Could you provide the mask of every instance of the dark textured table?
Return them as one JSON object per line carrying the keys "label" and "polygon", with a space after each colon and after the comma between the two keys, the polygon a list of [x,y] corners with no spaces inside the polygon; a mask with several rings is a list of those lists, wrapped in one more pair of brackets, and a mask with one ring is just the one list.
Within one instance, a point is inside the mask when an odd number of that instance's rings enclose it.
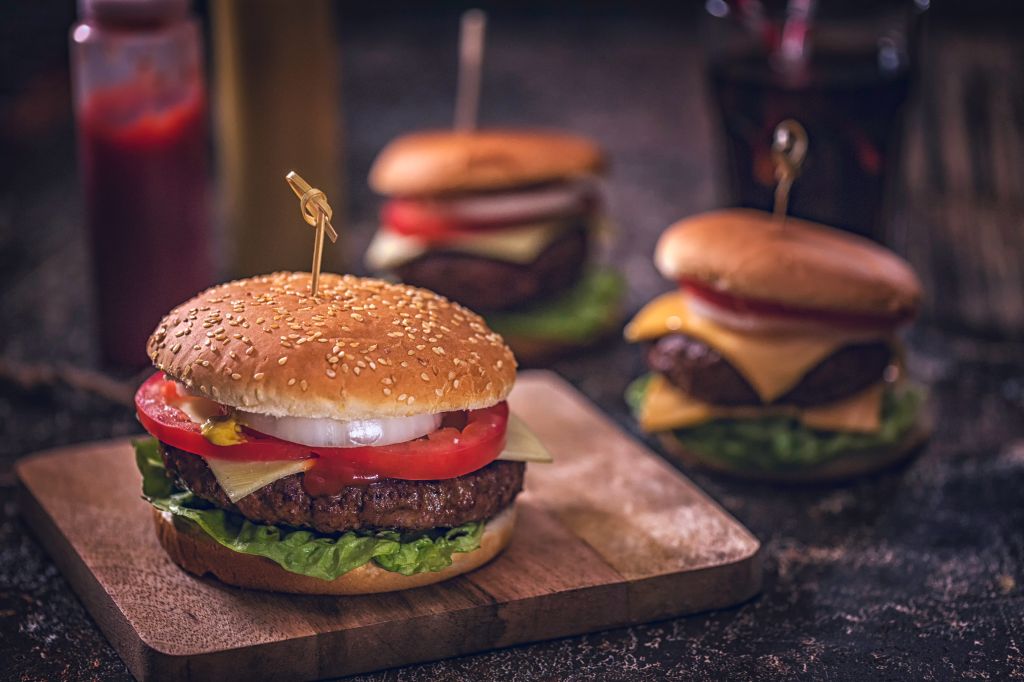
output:
{"label": "dark textured table", "polygon": [[[751,529],[764,543],[767,569],[763,594],[746,604],[726,611],[516,648],[366,676],[360,679],[661,679],[665,678],[1000,679],[1024,677],[1024,354],[1019,345],[958,339],[922,323],[912,335],[911,370],[931,385],[937,432],[920,457],[900,469],[846,485],[794,488],[749,484],[693,473],[692,478]],[[687,16],[522,17],[504,20],[493,17],[482,118],[487,122],[531,122],[576,129],[600,139],[615,160],[608,201],[622,233],[611,257],[631,279],[630,309],[669,287],[654,272],[649,258],[658,231],[674,218],[715,205],[710,123],[704,110],[694,30]],[[27,387],[3,378],[0,391],[0,679],[126,678],[126,669],[18,516],[12,467],[15,458],[41,448],[135,432],[131,410],[63,386]],[[6,363],[93,363],[95,352],[70,134],[64,124],[39,141],[11,142],[8,158],[25,173],[6,173],[0,201],[0,357]],[[452,80],[454,21],[426,18],[382,19],[352,15],[341,20],[349,182],[352,254],[368,240],[375,204],[362,181],[373,154],[390,136],[415,126],[447,124]],[[585,355],[560,361],[555,367],[629,430],[633,429],[620,396],[628,380],[642,370],[638,352],[619,341]]]}

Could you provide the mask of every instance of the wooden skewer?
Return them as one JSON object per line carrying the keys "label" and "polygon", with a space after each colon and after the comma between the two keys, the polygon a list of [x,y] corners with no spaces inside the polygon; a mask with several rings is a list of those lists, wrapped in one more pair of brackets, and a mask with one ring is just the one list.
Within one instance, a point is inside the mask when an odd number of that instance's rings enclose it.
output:
{"label": "wooden skewer", "polygon": [[338,235],[330,222],[333,212],[323,191],[313,187],[294,171],[287,173],[286,180],[300,201],[300,210],[305,222],[315,228],[314,250],[311,271],[311,281],[310,292],[312,297],[317,297],[325,234],[330,238],[332,243],[336,242]]}
{"label": "wooden skewer", "polygon": [[460,33],[458,81],[457,88],[454,127],[457,131],[471,131],[476,129],[480,95],[482,66],[486,24],[486,13],[478,9],[471,9],[462,14]]}

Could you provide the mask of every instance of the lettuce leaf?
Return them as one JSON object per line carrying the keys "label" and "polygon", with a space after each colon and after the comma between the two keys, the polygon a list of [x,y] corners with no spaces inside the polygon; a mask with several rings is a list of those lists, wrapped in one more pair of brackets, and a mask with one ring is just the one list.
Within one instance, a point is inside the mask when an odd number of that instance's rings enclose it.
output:
{"label": "lettuce leaf", "polygon": [[324,534],[313,531],[251,522],[239,514],[219,509],[174,485],[167,475],[160,453],[160,445],[154,438],[134,441],[137,465],[143,477],[143,496],[155,507],[193,525],[220,544],[235,551],[268,558],[290,572],[330,581],[371,561],[383,569],[406,575],[439,571],[452,564],[452,553],[473,551],[479,547],[485,524],[481,522],[468,523],[456,528],[413,534],[403,534],[389,530]]}
{"label": "lettuce leaf", "polygon": [[[924,389],[907,384],[888,387],[883,396],[880,429],[874,433],[860,433],[812,430],[793,418],[777,416],[752,419],[719,419],[689,428],[671,432],[684,448],[707,457],[725,461],[736,467],[768,471],[778,471],[816,466],[856,452],[894,445],[900,442],[913,428],[925,397]],[[646,375],[635,381],[627,388],[626,401],[634,412],[640,408],[650,377]]]}
{"label": "lettuce leaf", "polygon": [[616,320],[625,290],[624,280],[619,273],[609,268],[593,268],[586,272],[577,285],[557,298],[522,310],[487,314],[488,325],[499,334],[560,342],[578,343],[592,340]]}

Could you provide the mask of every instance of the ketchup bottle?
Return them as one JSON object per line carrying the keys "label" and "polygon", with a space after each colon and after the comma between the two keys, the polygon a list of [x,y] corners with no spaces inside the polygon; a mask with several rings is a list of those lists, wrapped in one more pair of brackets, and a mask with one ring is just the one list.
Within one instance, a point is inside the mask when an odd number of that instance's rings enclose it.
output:
{"label": "ketchup bottle", "polygon": [[188,0],[78,0],[81,20],[71,31],[71,63],[82,183],[94,270],[101,349],[106,362],[122,366],[140,366],[146,363],[145,342],[165,312],[212,282],[208,198],[208,130],[200,32],[189,12]]}

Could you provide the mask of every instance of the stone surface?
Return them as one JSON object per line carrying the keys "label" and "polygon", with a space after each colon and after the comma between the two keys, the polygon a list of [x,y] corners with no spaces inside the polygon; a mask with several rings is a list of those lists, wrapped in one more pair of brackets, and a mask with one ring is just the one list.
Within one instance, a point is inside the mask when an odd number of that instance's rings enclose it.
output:
{"label": "stone surface", "polygon": [[[760,538],[766,550],[766,580],[763,595],[738,608],[666,622],[504,650],[358,678],[374,680],[761,678],[894,679],[1024,678],[1024,394],[1024,354],[1020,347],[958,340],[922,325],[912,337],[911,369],[932,387],[937,430],[927,450],[904,468],[844,486],[785,488],[690,475]],[[523,122],[569,127],[593,135],[609,148],[615,168],[609,183],[609,207],[621,230],[612,258],[631,278],[630,309],[669,287],[655,273],[649,259],[658,231],[673,219],[715,205],[709,123],[703,106],[695,31],[687,16],[505,16],[493,13],[481,118],[488,123]],[[65,388],[26,390],[0,380],[0,678],[35,680],[127,677],[127,671],[16,514],[11,466],[16,457],[41,448],[129,433],[136,429],[130,410]],[[0,200],[0,358],[30,362],[93,362],[86,263],[73,175],[72,138],[65,124],[33,144],[7,141],[9,165]],[[341,32],[350,196],[350,254],[359,253],[371,231],[376,203],[362,181],[374,153],[388,138],[415,126],[447,126],[453,85],[455,15],[442,18],[406,14],[401,17],[342,16]],[[640,352],[615,341],[591,353],[561,361],[554,367],[628,428],[632,428],[621,399],[622,389],[641,370]]]}

